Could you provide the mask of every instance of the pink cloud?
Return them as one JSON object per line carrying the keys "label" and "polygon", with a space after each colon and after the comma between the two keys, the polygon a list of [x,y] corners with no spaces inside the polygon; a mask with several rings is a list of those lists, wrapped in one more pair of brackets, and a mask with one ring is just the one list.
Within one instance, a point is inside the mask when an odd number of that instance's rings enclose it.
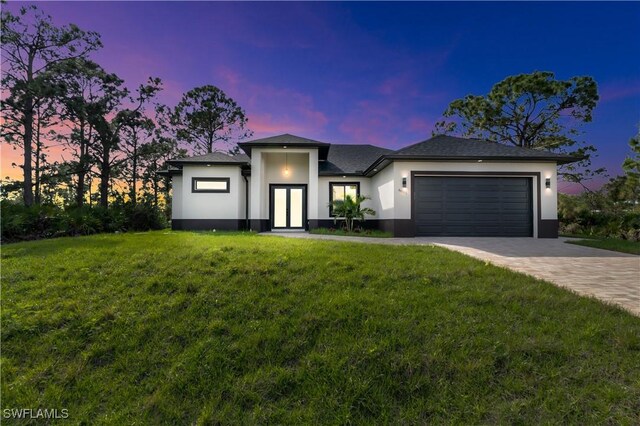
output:
{"label": "pink cloud", "polygon": [[238,73],[227,67],[218,67],[214,72],[217,79],[221,82],[220,87],[238,102],[246,111],[249,118],[249,128],[254,131],[255,136],[263,136],[267,134],[290,132],[321,134],[329,122],[325,113],[316,108],[313,97],[292,89],[277,87],[270,85],[261,85],[248,80]]}
{"label": "pink cloud", "polygon": [[422,133],[426,135],[430,135],[430,133],[433,129],[433,126],[427,120],[420,117],[410,117],[408,121],[408,128],[412,131],[418,133]]}
{"label": "pink cloud", "polygon": [[261,137],[283,133],[299,133],[305,130],[295,123],[289,120],[283,119],[282,120],[274,117],[270,114],[254,114],[249,116],[249,128],[253,130],[255,137]]}
{"label": "pink cloud", "polygon": [[379,86],[377,90],[380,94],[385,95],[394,95],[400,91],[405,89],[408,83],[408,78],[407,74],[399,74],[392,77],[385,79]]}
{"label": "pink cloud", "polygon": [[[393,148],[398,148],[410,142],[414,142],[429,137],[432,129],[431,118],[417,115],[406,116],[405,100],[404,96],[384,96],[380,99],[359,101],[353,109],[342,121],[339,126],[339,130],[346,135],[355,143],[368,143]],[[408,135],[415,140],[407,140]]]}
{"label": "pink cloud", "polygon": [[629,98],[630,97],[640,97],[640,80],[630,82],[622,83],[602,84],[600,91],[600,98],[601,102],[606,102]]}
{"label": "pink cloud", "polygon": [[393,108],[387,105],[371,101],[361,101],[357,103],[356,108],[346,116],[340,125],[339,130],[348,136],[353,143],[368,143],[383,146],[394,146],[398,141],[396,129],[397,123],[397,118],[393,112]]}

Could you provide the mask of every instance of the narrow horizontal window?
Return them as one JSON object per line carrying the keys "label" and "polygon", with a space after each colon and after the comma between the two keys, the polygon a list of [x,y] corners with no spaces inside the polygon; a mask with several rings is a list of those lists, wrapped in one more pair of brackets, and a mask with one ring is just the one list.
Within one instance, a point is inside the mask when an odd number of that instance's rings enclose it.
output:
{"label": "narrow horizontal window", "polygon": [[192,180],[192,192],[217,193],[230,193],[230,178],[207,178],[193,177]]}

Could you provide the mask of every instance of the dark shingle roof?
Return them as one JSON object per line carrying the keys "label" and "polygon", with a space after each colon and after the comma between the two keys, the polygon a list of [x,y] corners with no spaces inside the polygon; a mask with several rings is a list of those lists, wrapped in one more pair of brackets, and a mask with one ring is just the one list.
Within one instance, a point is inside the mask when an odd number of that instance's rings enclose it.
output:
{"label": "dark shingle roof", "polygon": [[579,159],[570,155],[554,153],[549,151],[537,150],[506,145],[486,140],[461,138],[445,135],[438,135],[422,142],[417,143],[401,149],[391,154],[390,158],[414,157],[428,159],[500,159],[523,160],[542,160],[555,161],[562,163],[575,161]]}
{"label": "dark shingle roof", "polygon": [[360,174],[370,166],[375,161],[383,155],[394,152],[391,150],[371,145],[360,145],[332,144],[329,149],[327,160],[319,164],[319,175]]}
{"label": "dark shingle roof", "polygon": [[316,146],[326,146],[331,144],[322,142],[289,134],[282,134],[278,135],[244,142],[239,143],[240,146],[247,145],[284,145],[299,146],[303,145]]}
{"label": "dark shingle roof", "polygon": [[182,168],[176,167],[169,164],[166,169],[160,170],[157,173],[160,175],[165,176],[169,176],[177,174],[178,175],[182,174]]}
{"label": "dark shingle roof", "polygon": [[215,152],[206,154],[169,160],[169,164],[183,164],[190,163],[188,164],[200,163],[223,164],[229,163],[230,165],[237,164],[239,165],[244,164],[248,164],[250,161],[249,157],[245,154],[239,153],[241,154],[231,155],[219,152]]}
{"label": "dark shingle roof", "polygon": [[319,175],[371,175],[394,160],[481,160],[526,161],[551,161],[563,164],[581,160],[573,156],[545,151],[522,148],[479,139],[468,139],[444,135],[440,135],[395,151],[373,145],[345,144],[330,144],[288,134],[258,139],[237,144],[248,154],[230,155],[218,152],[202,155],[170,160],[170,167],[162,173],[179,173],[182,164],[196,164],[203,163],[245,166],[249,165],[251,148],[256,146],[319,147]]}
{"label": "dark shingle roof", "polygon": [[252,147],[286,146],[289,147],[309,147],[307,148],[315,147],[319,148],[319,156],[322,160],[326,159],[327,152],[331,144],[289,134],[280,135],[269,137],[238,143],[239,147],[242,148],[250,157]]}

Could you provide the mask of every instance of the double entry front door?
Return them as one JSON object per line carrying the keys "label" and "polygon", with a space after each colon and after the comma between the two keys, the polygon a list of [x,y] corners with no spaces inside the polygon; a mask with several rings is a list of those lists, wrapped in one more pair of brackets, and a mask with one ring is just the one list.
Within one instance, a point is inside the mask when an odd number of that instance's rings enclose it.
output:
{"label": "double entry front door", "polygon": [[288,185],[272,184],[270,187],[270,218],[272,230],[302,230],[306,229],[306,185]]}

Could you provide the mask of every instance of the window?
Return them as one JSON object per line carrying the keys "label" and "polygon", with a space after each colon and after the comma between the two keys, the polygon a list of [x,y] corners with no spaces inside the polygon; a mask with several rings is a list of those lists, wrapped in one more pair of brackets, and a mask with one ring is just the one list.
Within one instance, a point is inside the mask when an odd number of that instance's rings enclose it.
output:
{"label": "window", "polygon": [[192,192],[211,193],[230,193],[230,178],[216,178],[194,177],[192,180]]}
{"label": "window", "polygon": [[359,189],[360,184],[357,182],[348,182],[350,183],[342,182],[338,183],[333,181],[330,185],[330,205],[329,210],[330,216],[333,216],[332,205],[334,200],[344,200],[347,195],[355,199],[355,197],[359,195],[360,191]]}

